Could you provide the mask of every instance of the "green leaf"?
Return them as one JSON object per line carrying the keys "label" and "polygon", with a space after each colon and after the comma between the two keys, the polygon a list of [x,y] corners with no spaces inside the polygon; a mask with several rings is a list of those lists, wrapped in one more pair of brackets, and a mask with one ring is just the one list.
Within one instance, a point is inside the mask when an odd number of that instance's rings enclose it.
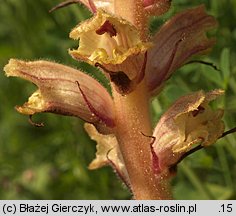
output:
{"label": "green leaf", "polygon": [[215,199],[219,200],[223,200],[230,199],[231,195],[232,197],[233,191],[231,189],[231,188],[223,186],[216,184],[210,183],[206,183],[206,186],[211,192],[214,196]]}
{"label": "green leaf", "polygon": [[205,65],[201,65],[202,69],[201,73],[204,77],[205,75],[206,80],[207,80],[217,85],[217,88],[223,88],[223,82],[222,77],[219,71],[216,70]]}
{"label": "green leaf", "polygon": [[224,88],[226,89],[228,85],[230,74],[230,49],[228,48],[224,48],[222,52],[221,53],[220,62],[220,66],[222,73],[224,81]]}

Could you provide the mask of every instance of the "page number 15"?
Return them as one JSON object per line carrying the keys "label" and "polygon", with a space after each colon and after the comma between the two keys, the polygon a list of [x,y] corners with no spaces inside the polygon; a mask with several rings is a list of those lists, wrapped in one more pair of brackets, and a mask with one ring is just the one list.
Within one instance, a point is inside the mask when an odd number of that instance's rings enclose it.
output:
{"label": "page number 15", "polygon": [[222,208],[218,211],[221,212],[232,212],[233,208],[232,209],[232,204],[222,204],[220,207]]}

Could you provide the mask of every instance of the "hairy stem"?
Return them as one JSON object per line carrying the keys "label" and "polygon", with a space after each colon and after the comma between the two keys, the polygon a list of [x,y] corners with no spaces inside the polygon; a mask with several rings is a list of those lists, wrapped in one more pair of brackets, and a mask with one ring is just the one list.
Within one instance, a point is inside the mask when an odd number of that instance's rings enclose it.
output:
{"label": "hairy stem", "polygon": [[144,81],[133,91],[133,92],[125,96],[120,95],[113,86],[113,93],[116,115],[116,135],[118,139],[120,147],[129,176],[131,184],[131,188],[135,199],[171,199],[171,195],[169,185],[168,176],[164,173],[158,176],[154,174],[152,167],[152,160],[150,144],[151,139],[143,134],[151,135],[152,133],[149,111],[149,99]]}

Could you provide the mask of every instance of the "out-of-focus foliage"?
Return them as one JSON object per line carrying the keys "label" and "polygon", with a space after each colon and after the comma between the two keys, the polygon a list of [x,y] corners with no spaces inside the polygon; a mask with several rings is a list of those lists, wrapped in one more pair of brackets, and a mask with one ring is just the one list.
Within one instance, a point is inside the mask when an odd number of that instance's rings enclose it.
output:
{"label": "out-of-focus foliage", "polygon": [[[13,78],[6,78],[2,72],[0,76],[0,199],[130,199],[130,194],[123,186],[109,167],[94,171],[88,171],[87,166],[94,157],[95,151],[95,143],[90,140],[83,130],[83,122],[75,118],[63,117],[50,114],[42,114],[34,117],[34,122],[44,121],[46,126],[42,128],[36,128],[28,123],[27,117],[20,115],[14,110],[14,106],[23,103],[36,87],[25,81]],[[48,10],[60,1],[56,0],[0,0],[0,69],[6,64],[9,58],[18,58],[26,60],[47,59],[76,67],[82,67],[87,72],[91,72],[93,76],[105,83],[104,78],[98,71],[84,64],[74,61],[67,53],[68,49],[77,45],[67,37],[70,31],[79,21],[91,16],[86,10],[78,5],[73,5],[50,14]],[[220,72],[208,66],[196,63],[187,65],[178,71],[174,75],[168,82],[161,95],[153,100],[153,125],[164,111],[177,97],[186,93],[200,89],[209,90],[220,87],[226,91],[225,97],[218,101],[217,105],[225,108],[226,130],[236,126],[236,65],[234,60],[236,56],[236,0],[211,1],[203,0],[192,1],[188,0],[174,0],[172,8],[166,15],[152,20],[150,28],[153,33],[173,14],[179,11],[201,3],[205,4],[208,12],[216,17],[219,22],[219,28],[211,33],[217,36],[217,43],[210,55],[200,59],[216,64]],[[178,174],[173,181],[174,196],[178,199],[236,199],[236,135],[232,134],[218,141],[214,146],[196,153],[183,161],[179,167]]]}

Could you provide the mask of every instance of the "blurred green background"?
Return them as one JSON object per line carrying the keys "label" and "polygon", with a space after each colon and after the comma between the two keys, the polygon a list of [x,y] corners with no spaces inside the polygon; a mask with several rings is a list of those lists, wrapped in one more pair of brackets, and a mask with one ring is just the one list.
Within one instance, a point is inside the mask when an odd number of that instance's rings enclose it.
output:
{"label": "blurred green background", "polygon": [[[36,128],[29,124],[27,117],[19,114],[14,109],[14,105],[23,104],[36,88],[29,82],[15,78],[6,78],[2,69],[10,58],[18,58],[27,60],[46,59],[78,67],[82,67],[87,71],[92,71],[94,77],[105,82],[103,77],[94,69],[82,63],[75,62],[67,53],[68,48],[75,47],[77,43],[67,38],[70,31],[79,21],[91,16],[86,10],[78,5],[73,5],[49,14],[48,10],[61,1],[58,0],[0,0],[0,66],[1,70],[0,77],[0,199],[130,199],[130,194],[117,178],[110,167],[105,167],[99,170],[90,171],[86,168],[94,157],[95,151],[95,143],[90,140],[83,130],[83,123],[80,119],[49,114],[41,114],[33,117],[36,122],[44,122],[46,126],[42,128]],[[203,3],[205,4],[208,12],[216,17],[219,23],[219,27],[214,33],[217,38],[217,43],[210,55],[200,59],[216,64],[221,71],[215,70],[208,66],[197,64],[187,65],[178,70],[168,82],[164,90],[159,97],[152,101],[153,123],[155,124],[160,116],[169,105],[179,96],[189,92],[201,89],[208,90],[219,88],[226,89],[225,97],[221,98],[215,106],[224,107],[226,125],[228,129],[236,126],[236,23],[236,0],[209,1],[203,0],[173,0],[172,8],[166,15],[152,20],[150,27],[152,33],[173,14],[186,8]],[[236,133],[220,140],[213,146],[198,152],[184,160],[179,166],[178,174],[173,180],[174,198],[179,199],[236,199]]]}

